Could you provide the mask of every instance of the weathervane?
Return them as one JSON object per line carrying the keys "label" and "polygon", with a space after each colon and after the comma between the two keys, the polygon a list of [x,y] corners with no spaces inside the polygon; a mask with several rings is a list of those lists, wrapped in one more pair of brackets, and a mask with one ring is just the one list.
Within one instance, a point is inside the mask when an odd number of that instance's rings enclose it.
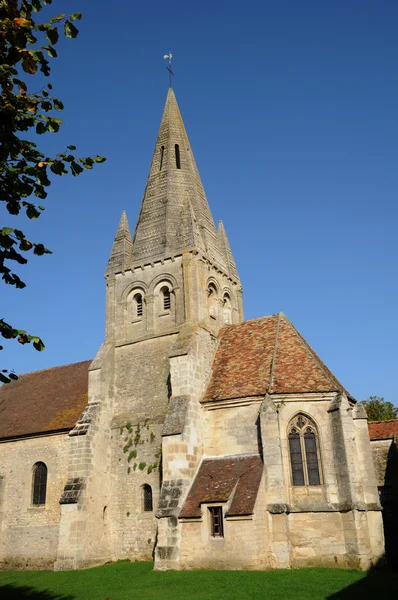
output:
{"label": "weathervane", "polygon": [[172,76],[174,76],[174,74],[171,67],[172,67],[172,54],[169,50],[169,52],[166,56],[165,54],[163,59],[168,60],[168,65],[166,68],[169,73],[169,81],[170,89],[172,86]]}

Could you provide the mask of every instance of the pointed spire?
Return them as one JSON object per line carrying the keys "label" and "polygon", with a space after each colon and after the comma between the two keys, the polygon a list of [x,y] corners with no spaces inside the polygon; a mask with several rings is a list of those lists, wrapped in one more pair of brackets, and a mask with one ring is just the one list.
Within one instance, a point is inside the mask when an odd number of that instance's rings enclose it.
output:
{"label": "pointed spire", "polygon": [[154,152],[135,234],[132,256],[133,263],[162,258],[180,253],[185,250],[196,249],[204,253],[212,261],[226,270],[228,266],[224,253],[221,248],[214,223],[175,96],[174,91],[170,88],[168,93]]}
{"label": "pointed spire", "polygon": [[218,231],[217,233],[221,249],[224,255],[228,270],[230,276],[240,282],[236,265],[233,256],[226,232],[222,221],[220,219],[219,224]]}
{"label": "pointed spire", "polygon": [[106,271],[106,275],[112,274],[125,271],[125,269],[129,267],[131,260],[132,245],[132,240],[127,218],[125,210],[123,212],[119,224],[111,252]]}

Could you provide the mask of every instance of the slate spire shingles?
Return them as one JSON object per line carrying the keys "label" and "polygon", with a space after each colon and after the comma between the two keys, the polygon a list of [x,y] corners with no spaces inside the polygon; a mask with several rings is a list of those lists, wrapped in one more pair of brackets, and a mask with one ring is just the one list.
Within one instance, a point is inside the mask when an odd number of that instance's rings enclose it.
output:
{"label": "slate spire shingles", "polygon": [[[185,128],[173,90],[169,88],[168,94],[154,151],[143,199],[133,241],[132,263],[136,264],[178,254],[185,250],[195,249],[203,253],[212,261],[228,272],[228,264],[220,243]],[[176,145],[179,153],[179,166],[176,157]]]}
{"label": "slate spire shingles", "polygon": [[298,332],[283,313],[278,314],[224,327],[219,331],[219,343],[213,365],[212,375],[204,396],[203,402],[255,396],[263,396],[267,393],[287,394],[292,393],[313,393],[337,391],[345,391],[343,387]]}

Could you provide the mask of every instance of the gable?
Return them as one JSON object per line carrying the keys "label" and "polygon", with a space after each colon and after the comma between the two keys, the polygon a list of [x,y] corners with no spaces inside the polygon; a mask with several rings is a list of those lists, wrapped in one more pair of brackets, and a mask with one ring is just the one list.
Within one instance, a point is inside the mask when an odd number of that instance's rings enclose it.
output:
{"label": "gable", "polygon": [[18,380],[0,387],[0,439],[56,431],[72,429],[88,402],[88,370],[91,360],[48,369],[19,376]]}

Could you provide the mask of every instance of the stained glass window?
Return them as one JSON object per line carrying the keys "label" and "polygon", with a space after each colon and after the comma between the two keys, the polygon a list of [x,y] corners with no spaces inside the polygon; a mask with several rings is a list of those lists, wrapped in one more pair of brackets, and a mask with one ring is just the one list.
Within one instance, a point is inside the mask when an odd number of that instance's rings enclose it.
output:
{"label": "stained glass window", "polygon": [[294,486],[317,485],[321,485],[321,477],[319,465],[319,445],[315,426],[311,420],[304,415],[299,415],[294,418],[289,427],[288,434],[292,481]]}

